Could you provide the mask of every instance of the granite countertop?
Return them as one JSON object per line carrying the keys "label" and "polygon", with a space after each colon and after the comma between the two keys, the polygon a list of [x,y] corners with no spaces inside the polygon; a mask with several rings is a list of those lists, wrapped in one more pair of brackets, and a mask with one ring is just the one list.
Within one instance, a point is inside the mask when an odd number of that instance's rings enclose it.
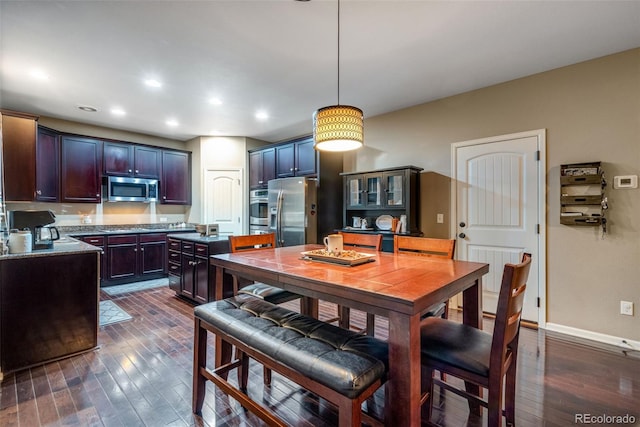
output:
{"label": "granite countertop", "polygon": [[67,236],[63,236],[58,240],[54,241],[53,249],[36,250],[31,252],[1,255],[0,257],[0,261],[5,260],[49,256],[66,255],[74,253],[99,252],[102,249]]}
{"label": "granite countertop", "polygon": [[208,243],[220,241],[224,241],[228,240],[229,234],[220,234],[216,236],[202,236],[196,232],[189,232],[185,233],[172,233],[171,237],[175,237],[184,240],[192,241],[198,243]]}
{"label": "granite countertop", "polygon": [[60,232],[73,237],[77,236],[96,235],[131,234],[166,233],[175,233],[194,232],[195,228],[190,225],[183,227],[168,227],[165,225],[150,224],[146,225],[111,225],[81,226],[66,226],[58,227]]}

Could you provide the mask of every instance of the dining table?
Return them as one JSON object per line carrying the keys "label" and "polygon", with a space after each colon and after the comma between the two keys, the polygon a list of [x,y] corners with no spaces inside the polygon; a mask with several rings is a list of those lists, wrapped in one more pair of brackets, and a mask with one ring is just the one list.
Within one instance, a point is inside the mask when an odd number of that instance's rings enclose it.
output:
{"label": "dining table", "polygon": [[[482,278],[489,270],[489,264],[395,253],[358,251],[366,255],[366,262],[356,265],[335,263],[324,259],[310,259],[308,254],[324,247],[312,244],[276,248],[265,250],[213,255],[210,259],[210,267],[216,269],[215,300],[223,299],[223,276],[227,274],[279,287],[303,296],[302,312],[317,317],[319,299],[388,318],[389,369],[385,392],[385,425],[420,426],[420,315],[433,305],[445,301],[461,292],[463,296],[462,318],[464,323],[477,328],[482,328]],[[222,357],[218,352],[219,344],[216,338],[216,362]]]}

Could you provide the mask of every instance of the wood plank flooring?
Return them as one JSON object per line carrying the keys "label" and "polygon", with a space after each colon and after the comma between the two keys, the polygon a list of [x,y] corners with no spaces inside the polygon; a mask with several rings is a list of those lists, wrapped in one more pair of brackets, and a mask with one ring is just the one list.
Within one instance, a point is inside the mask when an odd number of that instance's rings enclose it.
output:
{"label": "wood plank flooring", "polygon": [[[102,295],[102,299],[112,299],[132,316],[133,320],[101,327],[99,331],[99,350],[7,375],[3,379],[0,394],[0,426],[152,426],[262,426],[261,421],[224,395],[209,382],[202,418],[191,414],[192,349],[193,331],[192,306],[176,297],[167,287],[114,296]],[[559,335],[523,328],[519,353],[516,415],[519,426],[564,426],[576,424],[576,414],[618,416],[629,415],[635,417],[634,425],[640,425],[640,353],[625,355],[619,350],[601,345],[590,345]],[[249,394],[256,400],[275,409],[280,417],[293,426],[335,426],[337,421],[335,408],[276,374],[271,388],[263,387],[261,366],[254,362],[251,367]],[[434,411],[434,420],[441,426],[482,426],[486,419],[468,415],[466,403],[455,395],[445,392],[434,397],[441,406]],[[372,413],[381,413],[384,395],[380,391],[368,405]],[[378,318],[376,335],[384,339],[387,335],[387,322]],[[333,317],[336,309],[329,304],[321,304],[321,317]],[[364,315],[352,310],[353,324],[364,327]],[[486,320],[485,329],[491,330],[492,321]]]}

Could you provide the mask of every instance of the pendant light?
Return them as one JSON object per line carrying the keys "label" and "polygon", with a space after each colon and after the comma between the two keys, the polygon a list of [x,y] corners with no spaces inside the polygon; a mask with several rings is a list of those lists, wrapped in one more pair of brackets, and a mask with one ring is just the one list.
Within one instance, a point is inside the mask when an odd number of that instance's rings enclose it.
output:
{"label": "pendant light", "polygon": [[363,114],[362,110],[356,107],[345,105],[340,105],[340,0],[338,0],[338,16],[337,51],[338,55],[337,64],[337,105],[328,106],[318,109],[313,116],[313,127],[314,149],[324,151],[348,151],[360,148],[364,145],[363,133]]}

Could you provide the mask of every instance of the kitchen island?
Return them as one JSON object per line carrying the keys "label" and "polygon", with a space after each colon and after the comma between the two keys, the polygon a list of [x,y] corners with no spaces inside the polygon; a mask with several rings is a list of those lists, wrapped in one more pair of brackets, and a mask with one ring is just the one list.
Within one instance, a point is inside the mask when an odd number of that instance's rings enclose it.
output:
{"label": "kitchen island", "polygon": [[25,253],[0,255],[0,377],[6,373],[66,357],[96,348],[99,317],[99,248],[68,237],[64,237],[54,243],[54,248]]}
{"label": "kitchen island", "polygon": [[[198,233],[174,233],[167,236],[169,287],[175,291],[177,295],[193,303],[199,304],[213,301],[215,297],[216,271],[210,267],[209,259],[211,255],[229,253],[228,235],[203,236]],[[223,294],[227,297],[233,295],[232,277],[225,277],[223,281]]]}

